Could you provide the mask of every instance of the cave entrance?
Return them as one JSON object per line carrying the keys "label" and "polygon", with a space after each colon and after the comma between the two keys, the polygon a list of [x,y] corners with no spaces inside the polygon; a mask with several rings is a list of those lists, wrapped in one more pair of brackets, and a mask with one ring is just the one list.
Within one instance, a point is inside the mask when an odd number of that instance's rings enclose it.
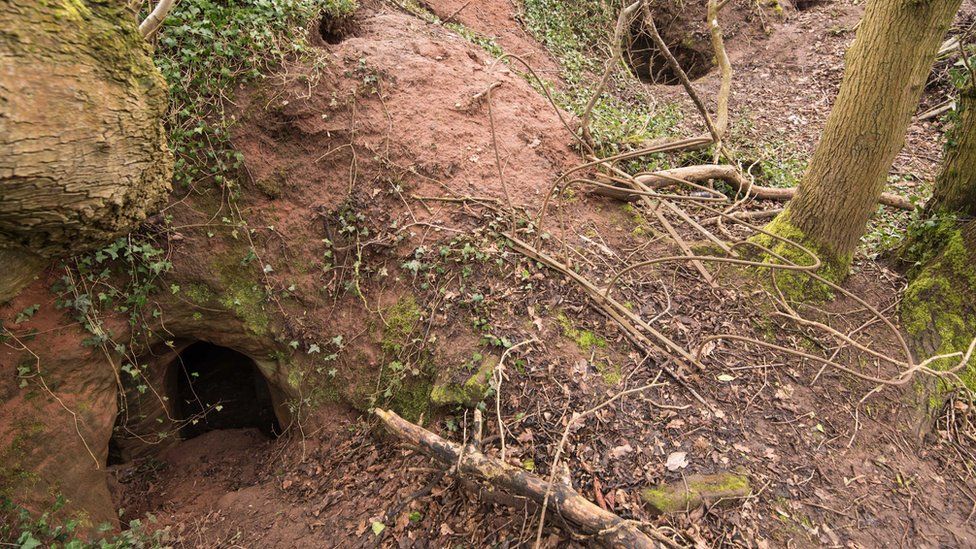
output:
{"label": "cave entrance", "polygon": [[[643,26],[642,21],[638,21],[631,29],[625,44],[624,60],[638,78],[645,83],[671,85],[680,84],[680,77],[654,42],[647,30]],[[659,28],[662,39],[690,80],[694,80],[704,76],[712,69],[713,61],[709,44],[688,35],[675,33],[670,27]]]}
{"label": "cave entrance", "polygon": [[210,431],[224,429],[256,428],[273,439],[282,431],[275,413],[270,389],[265,378],[253,360],[243,354],[228,348],[201,341],[187,346],[174,361],[176,387],[175,412],[181,422],[180,435],[183,440],[189,439]]}

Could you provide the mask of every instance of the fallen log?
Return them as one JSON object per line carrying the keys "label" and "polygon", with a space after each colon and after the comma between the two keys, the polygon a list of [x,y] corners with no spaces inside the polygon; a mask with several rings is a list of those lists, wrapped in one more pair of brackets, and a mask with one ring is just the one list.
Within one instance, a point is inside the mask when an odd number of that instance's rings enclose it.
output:
{"label": "fallen log", "polygon": [[[656,189],[676,184],[674,179],[681,179],[697,183],[713,179],[717,179],[725,182],[741,193],[746,193],[758,199],[788,201],[794,196],[797,188],[782,188],[753,185],[751,181],[743,176],[739,169],[732,165],[705,164],[639,174],[634,178],[648,187]],[[883,205],[906,210],[913,210],[916,206],[904,197],[890,193],[882,193],[878,202]],[[639,196],[629,192],[624,187],[619,190],[603,188],[595,188],[594,193],[620,200],[633,201],[638,200]]]}
{"label": "fallen log", "polygon": [[657,548],[663,546],[639,528],[637,522],[624,519],[615,514],[605,510],[581,496],[571,485],[567,478],[559,480],[550,487],[549,483],[537,475],[485,455],[473,444],[463,446],[446,440],[427,430],[403,419],[394,412],[376,409],[375,413],[394,436],[417,447],[423,453],[449,467],[455,467],[460,475],[477,478],[489,483],[494,487],[527,499],[541,506],[548,491],[549,493],[548,507],[553,514],[560,517],[600,543],[608,547]]}

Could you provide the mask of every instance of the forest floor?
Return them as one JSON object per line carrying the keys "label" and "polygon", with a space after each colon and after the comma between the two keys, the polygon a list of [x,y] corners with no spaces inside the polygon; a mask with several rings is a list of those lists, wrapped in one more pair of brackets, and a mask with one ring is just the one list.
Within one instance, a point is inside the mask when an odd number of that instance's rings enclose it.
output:
{"label": "forest floor", "polygon": [[[729,341],[711,346],[701,359],[707,369],[684,368],[663,355],[645,356],[571,284],[544,267],[500,248],[484,229],[509,223],[499,207],[504,196],[533,215],[557,172],[580,162],[554,114],[525,109],[509,83],[500,87],[493,101],[509,188],[499,188],[491,143],[474,141],[465,149],[450,140],[461,134],[482,135],[489,118],[482,104],[460,105],[459,98],[482,90],[466,79],[487,70],[491,57],[450,30],[384,4],[360,13],[356,35],[328,48],[335,58],[354,66],[362,59],[397,76],[382,108],[364,111],[396,144],[456,156],[442,162],[454,196],[495,197],[456,203],[404,198],[405,210],[424,210],[440,230],[468,235],[488,260],[461,277],[462,264],[441,275],[449,292],[475,292],[485,300],[484,320],[513,343],[532,341],[513,352],[498,402],[508,460],[545,477],[569,419],[623,390],[651,384],[648,390],[622,398],[576,425],[563,452],[576,489],[616,514],[654,524],[680,545],[766,547],[960,547],[976,545],[976,486],[971,469],[976,447],[957,422],[967,406],[954,401],[926,437],[916,434],[916,386],[888,388],[863,400],[874,385],[792,354]],[[272,546],[507,547],[533,543],[537,519],[534,512],[493,504],[449,474],[416,499],[410,499],[440,473],[440,466],[378,431],[375,419],[335,403],[317,410],[302,429],[270,441],[255,430],[215,430],[179,444],[156,457],[114,466],[113,490],[126,520],[152,514],[154,528],[168,528],[171,542],[188,547]],[[774,18],[740,7],[726,35],[734,76],[730,145],[770,184],[794,185],[818,139],[843,72],[843,57],[864,4],[829,0]],[[815,331],[774,316],[775,301],[753,275],[709,265],[720,284],[712,288],[688,265],[666,264],[621,279],[618,297],[684,347],[694,349],[710,334],[731,333],[830,357],[855,370],[891,376],[892,369]],[[607,198],[577,192],[555,201],[548,221],[559,249],[584,275],[603,282],[625,264],[681,253],[671,238],[637,210]],[[559,89],[561,64],[524,29],[510,1],[429,0],[425,6],[526,59]],[[880,254],[907,224],[910,213],[885,210],[875,220],[845,288],[894,320],[904,282]],[[640,489],[697,475],[726,472],[748,476],[750,496],[685,513],[655,517],[639,497]],[[922,198],[941,157],[943,124],[936,119],[914,123],[889,179],[889,191]],[[886,352],[899,346],[895,336],[859,302],[839,294],[832,302],[807,307],[805,312]],[[665,133],[672,137],[700,134],[697,113],[680,86],[648,85],[644,91],[658,113],[675,113]],[[471,413],[460,407],[424,419],[427,427],[456,442],[469,435]],[[555,518],[542,534],[545,546],[587,545]],[[259,131],[243,130],[234,144],[249,155],[265,146]],[[713,71],[694,82],[704,97],[715,97],[719,78]],[[499,454],[499,424],[487,421],[486,453]],[[661,371],[661,364],[673,367],[714,411]],[[551,166],[522,161],[541,141]],[[939,104],[946,89],[933,84],[920,109]],[[676,224],[689,243],[703,240],[688,226]],[[748,209],[781,208],[781,203],[756,201]],[[435,291],[416,283],[416,293],[436,300]],[[444,317],[469,314],[461,308],[440,308]],[[495,418],[495,398],[486,400],[486,416]],[[428,73],[421,61],[446,67]]]}

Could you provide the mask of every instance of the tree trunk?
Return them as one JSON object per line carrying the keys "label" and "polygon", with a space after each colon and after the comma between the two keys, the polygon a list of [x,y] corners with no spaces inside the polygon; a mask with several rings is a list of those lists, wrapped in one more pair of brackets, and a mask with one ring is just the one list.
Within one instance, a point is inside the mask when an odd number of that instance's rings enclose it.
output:
{"label": "tree trunk", "polygon": [[12,296],[48,261],[96,247],[135,227],[162,204],[170,188],[173,161],[166,147],[163,123],[167,102],[167,86],[152,62],[151,49],[138,33],[134,19],[121,0],[94,3],[80,0],[6,0],[0,4],[0,28],[4,29],[0,46],[0,248],[5,258],[14,262],[16,278],[0,272],[0,303]]}
{"label": "tree trunk", "polygon": [[[965,351],[976,335],[976,88],[971,84],[960,93],[957,122],[948,135],[944,163],[937,177],[932,198],[926,206],[926,221],[910,231],[900,251],[900,258],[910,264],[909,283],[900,307],[901,320],[920,356]],[[959,379],[929,384],[926,391],[920,391],[920,416],[919,431],[922,435],[929,429],[935,416],[941,411],[945,394],[960,381],[970,389],[976,389],[976,358],[959,375]],[[934,366],[939,367],[954,366],[955,359]]]}
{"label": "tree trunk", "polygon": [[947,136],[947,147],[943,165],[937,177],[932,197],[926,205],[926,212],[929,216],[942,212],[948,212],[967,217],[976,218],[976,87],[972,84],[960,93],[958,104],[958,120]]}
{"label": "tree trunk", "polygon": [[960,0],[869,0],[854,42],[847,53],[844,78],[818,147],[792,201],[769,226],[775,233],[795,239],[799,238],[820,253],[828,266],[827,273],[836,279],[846,276],[853,253],[881,194],[894,157],[902,147],[910,118],[917,105],[937,49],[960,4]]}

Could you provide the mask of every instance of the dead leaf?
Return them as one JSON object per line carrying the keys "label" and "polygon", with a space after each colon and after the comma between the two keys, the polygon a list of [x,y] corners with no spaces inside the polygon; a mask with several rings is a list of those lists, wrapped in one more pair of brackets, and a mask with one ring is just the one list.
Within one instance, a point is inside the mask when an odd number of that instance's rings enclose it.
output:
{"label": "dead leaf", "polygon": [[687,458],[687,452],[673,452],[667,457],[666,464],[666,468],[671,472],[687,467],[688,463]]}
{"label": "dead leaf", "polygon": [[632,452],[633,448],[629,444],[629,442],[611,449],[609,453],[610,457],[614,459],[618,459],[627,454]]}

